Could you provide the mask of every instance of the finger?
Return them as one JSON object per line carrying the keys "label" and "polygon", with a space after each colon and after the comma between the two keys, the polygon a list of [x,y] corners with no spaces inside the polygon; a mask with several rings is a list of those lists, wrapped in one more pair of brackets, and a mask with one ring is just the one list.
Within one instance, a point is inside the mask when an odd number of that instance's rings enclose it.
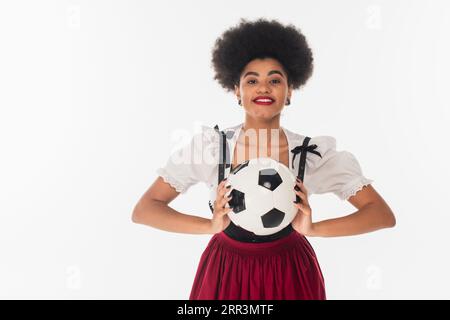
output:
{"label": "finger", "polygon": [[227,185],[229,186],[226,186],[224,196],[229,196],[233,190],[234,189],[231,185]]}
{"label": "finger", "polygon": [[300,189],[303,193],[307,194],[307,190],[303,183],[297,178],[296,183],[296,184]]}
{"label": "finger", "polygon": [[222,192],[223,188],[223,186],[221,182],[217,187],[216,192],[216,198],[217,200],[220,196]]}
{"label": "finger", "polygon": [[296,194],[298,198],[296,198],[296,201],[298,201],[302,203],[307,203],[308,199],[308,196],[306,192],[305,194],[306,189],[304,188],[305,187],[301,188],[302,183],[297,177],[296,181],[296,185],[294,187],[294,191]]}
{"label": "finger", "polygon": [[303,203],[307,202],[307,198],[305,194],[301,191],[294,190],[295,193],[299,196]]}
{"label": "finger", "polygon": [[299,188],[294,188],[294,192],[300,196],[303,196],[307,199],[308,198],[306,193]]}
{"label": "finger", "polygon": [[231,192],[232,188],[225,188],[224,190],[217,193],[216,197],[216,201],[219,202],[223,201],[224,198],[226,198],[231,195]]}
{"label": "finger", "polygon": [[226,178],[222,180],[218,186],[218,191],[221,190],[225,187],[227,182],[227,178]]}
{"label": "finger", "polygon": [[219,212],[217,213],[219,217],[222,217],[226,215],[231,212],[232,212],[233,208],[231,207],[227,207],[229,208],[222,208],[216,212]]}
{"label": "finger", "polygon": [[228,201],[232,198],[231,194],[229,195],[226,194],[222,195],[222,197],[218,198],[217,197],[217,202],[220,207],[223,208]]}
{"label": "finger", "polygon": [[219,184],[218,187],[223,188],[227,183],[228,182],[228,178],[224,178]]}
{"label": "finger", "polygon": [[233,195],[226,196],[226,195],[219,201],[219,205],[222,207],[226,207],[224,206],[231,200],[232,196]]}
{"label": "finger", "polygon": [[294,201],[293,200],[294,205],[300,210],[304,209],[303,208],[303,207],[302,203],[297,203]]}
{"label": "finger", "polygon": [[305,210],[305,205],[304,205],[301,203],[295,203],[294,201],[294,204],[303,214]]}
{"label": "finger", "polygon": [[304,205],[306,204],[296,203],[294,202],[295,205],[299,210],[302,213],[309,216],[311,213],[310,209],[309,211],[308,208],[310,206]]}
{"label": "finger", "polygon": [[299,187],[302,192],[303,190],[303,193],[308,193],[308,189],[307,191],[306,188],[302,181],[297,179],[297,182],[296,183]]}
{"label": "finger", "polygon": [[219,198],[223,197],[223,196],[227,191],[228,190],[229,190],[228,186],[226,186],[227,181],[225,180],[223,180],[219,185],[217,189],[217,198]]}

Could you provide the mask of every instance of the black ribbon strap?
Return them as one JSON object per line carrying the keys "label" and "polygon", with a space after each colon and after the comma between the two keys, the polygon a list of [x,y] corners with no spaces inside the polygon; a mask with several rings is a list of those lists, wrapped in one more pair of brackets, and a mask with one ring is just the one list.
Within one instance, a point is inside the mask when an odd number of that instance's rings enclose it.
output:
{"label": "black ribbon strap", "polygon": [[[220,134],[220,152],[219,156],[220,158],[218,166],[218,184],[220,184],[224,178],[225,174],[225,168],[227,168],[231,166],[229,162],[229,157],[230,159],[227,141],[227,136],[225,132],[220,130],[217,124],[214,127],[215,131],[219,134]],[[214,210],[213,205],[210,200],[209,202],[209,206],[212,213]]]}
{"label": "black ribbon strap", "polygon": [[297,154],[301,153],[298,173],[298,177],[303,182],[306,159],[306,156],[307,152],[310,152],[322,157],[320,153],[319,152],[315,150],[318,146],[315,144],[307,146],[311,138],[309,137],[305,137],[304,141],[302,146],[297,146],[290,151],[294,154],[292,161],[292,167],[294,167],[294,161],[296,157]]}
{"label": "black ribbon strap", "polygon": [[229,158],[227,145],[226,136],[225,132],[219,130],[219,128],[217,124],[216,124],[214,128],[220,135],[220,146],[221,144],[220,151],[220,157],[221,161],[219,162],[218,179],[218,184],[220,184],[224,178],[226,165],[227,165],[227,158]]}
{"label": "black ribbon strap", "polygon": [[[298,153],[301,153],[300,158],[299,164],[298,173],[297,177],[303,182],[304,181],[304,177],[306,160],[306,156],[308,151],[313,153],[321,157],[322,157],[320,153],[316,151],[317,145],[313,144],[308,146],[308,144],[311,138],[309,137],[305,137],[302,146],[297,146],[293,149],[290,151],[295,154],[294,155],[292,161],[292,167],[294,167],[294,162],[295,158]],[[299,196],[297,194],[296,196],[296,203],[300,203],[302,202]],[[298,191],[301,189],[296,185],[294,188]]]}

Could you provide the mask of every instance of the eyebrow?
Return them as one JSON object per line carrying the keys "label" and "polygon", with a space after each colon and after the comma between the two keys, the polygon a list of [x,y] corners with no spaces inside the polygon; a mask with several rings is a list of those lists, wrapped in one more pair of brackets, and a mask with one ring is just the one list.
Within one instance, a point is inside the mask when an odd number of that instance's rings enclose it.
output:
{"label": "eyebrow", "polygon": [[[267,75],[278,74],[282,76],[283,77],[284,77],[282,73],[278,70],[272,70],[270,71],[269,71]],[[260,75],[256,72],[250,71],[246,73],[243,78],[244,78],[249,75],[253,75],[258,76]]]}

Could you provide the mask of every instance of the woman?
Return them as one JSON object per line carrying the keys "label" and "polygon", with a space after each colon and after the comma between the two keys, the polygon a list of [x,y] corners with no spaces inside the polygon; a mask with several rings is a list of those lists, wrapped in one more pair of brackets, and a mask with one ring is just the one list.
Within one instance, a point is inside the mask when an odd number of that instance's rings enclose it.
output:
{"label": "woman", "polygon": [[[330,136],[307,137],[280,126],[280,116],[283,109],[291,104],[292,91],[304,85],[313,72],[313,56],[304,36],[298,29],[291,25],[285,26],[274,20],[270,21],[260,19],[254,22],[242,20],[238,26],[228,29],[215,43],[212,62],[216,73],[215,78],[225,90],[234,92],[239,104],[245,111],[244,122],[223,131],[222,140],[218,131],[205,126],[202,133],[195,135],[190,144],[171,155],[165,166],[157,170],[159,176],[139,201],[133,212],[134,222],[173,232],[213,235],[201,257],[189,299],[326,299],[324,279],[316,256],[305,236],[325,237],[354,235],[394,226],[395,218],[391,210],[371,184],[373,180],[364,177],[358,162],[351,152],[336,150],[336,140]],[[224,169],[223,177],[243,161],[262,156],[269,156],[284,164],[294,173],[301,172],[295,191],[300,200],[297,204],[298,213],[290,225],[272,236],[257,236],[233,224],[227,216],[233,210],[228,204],[231,199],[232,186],[226,186],[226,179],[217,178]],[[168,206],[173,199],[199,181],[205,182],[214,193],[211,208],[213,212],[211,219],[184,214]],[[309,194],[332,192],[342,199],[347,200],[359,210],[349,216],[312,223],[312,212],[308,199]],[[220,165],[222,141],[230,153],[231,166]],[[200,154],[202,161],[196,160]]]}

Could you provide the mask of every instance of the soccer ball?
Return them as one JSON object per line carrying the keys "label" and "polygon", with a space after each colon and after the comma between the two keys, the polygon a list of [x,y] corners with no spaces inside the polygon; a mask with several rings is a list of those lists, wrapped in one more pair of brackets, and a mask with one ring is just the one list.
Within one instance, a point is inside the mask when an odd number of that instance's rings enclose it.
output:
{"label": "soccer ball", "polygon": [[227,203],[234,208],[228,215],[233,223],[257,235],[269,235],[278,232],[290,224],[296,215],[298,210],[294,203],[296,196],[294,189],[296,182],[296,177],[285,165],[271,158],[263,157],[249,160],[242,163],[233,169],[228,177],[227,185],[232,185],[233,189],[231,192],[233,198]]}

